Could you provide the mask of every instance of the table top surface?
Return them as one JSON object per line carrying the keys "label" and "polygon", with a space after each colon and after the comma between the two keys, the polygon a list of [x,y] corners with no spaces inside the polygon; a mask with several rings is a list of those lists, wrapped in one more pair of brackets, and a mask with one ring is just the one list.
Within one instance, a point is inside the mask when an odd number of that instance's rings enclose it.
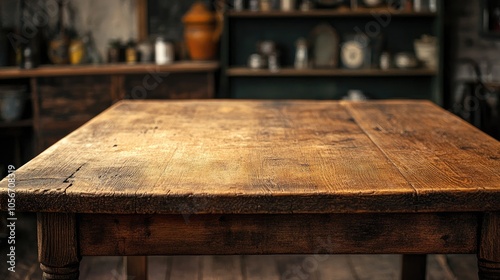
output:
{"label": "table top surface", "polygon": [[[500,211],[500,143],[430,102],[397,100],[352,103],[340,101],[260,101],[212,100],[208,101],[121,101],[57,143],[16,171],[16,211],[42,212],[113,213],[121,214],[144,213],[180,214],[211,213],[319,213]],[[6,209],[7,182],[5,178],[0,184],[0,209]]]}

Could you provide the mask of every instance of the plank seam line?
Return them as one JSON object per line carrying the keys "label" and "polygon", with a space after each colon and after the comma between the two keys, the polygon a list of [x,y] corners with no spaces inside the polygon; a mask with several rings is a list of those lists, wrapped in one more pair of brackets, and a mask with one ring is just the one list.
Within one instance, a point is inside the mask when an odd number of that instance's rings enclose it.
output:
{"label": "plank seam line", "polygon": [[73,184],[76,173],[78,173],[86,163],[83,163],[69,176],[62,182],[65,183],[70,183],[64,188],[63,192],[65,195],[67,191],[71,186],[72,188]]}
{"label": "plank seam line", "polygon": [[[401,171],[391,158],[388,155],[374,140],[363,126],[361,125],[360,124],[358,120],[353,113],[353,110],[351,109],[349,104],[341,103],[342,107],[346,110],[357,125],[370,140],[381,152],[390,162],[395,168],[401,176],[405,179],[408,184],[414,191],[417,201],[418,202],[419,197],[419,193],[417,189],[415,187],[409,180]],[[418,211],[417,206],[415,206],[415,211]]]}

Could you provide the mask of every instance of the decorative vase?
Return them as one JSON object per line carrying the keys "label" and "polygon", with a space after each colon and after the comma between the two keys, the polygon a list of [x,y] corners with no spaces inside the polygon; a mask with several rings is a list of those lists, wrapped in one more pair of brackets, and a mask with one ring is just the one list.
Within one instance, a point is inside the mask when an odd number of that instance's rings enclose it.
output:
{"label": "decorative vase", "polygon": [[198,1],[193,4],[188,12],[183,16],[184,30],[184,36],[189,54],[192,60],[211,60],[216,58],[218,48],[217,48],[222,28],[222,23],[221,16],[209,10],[203,2]]}
{"label": "decorative vase", "polygon": [[55,36],[49,43],[49,53],[48,55],[52,63],[57,65],[66,64],[70,63],[69,52],[70,40],[66,33],[63,20],[63,13],[64,5],[63,1],[58,1],[59,8],[58,11],[58,27]]}

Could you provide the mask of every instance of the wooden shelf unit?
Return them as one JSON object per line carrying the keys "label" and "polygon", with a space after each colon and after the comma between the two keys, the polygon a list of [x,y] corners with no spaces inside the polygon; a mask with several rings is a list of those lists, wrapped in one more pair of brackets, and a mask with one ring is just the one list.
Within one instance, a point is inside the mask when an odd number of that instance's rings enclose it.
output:
{"label": "wooden shelf unit", "polygon": [[0,68],[0,79],[8,83],[15,79],[26,79],[29,84],[32,107],[32,119],[27,119],[11,122],[0,122],[0,130],[9,131],[13,128],[32,128],[34,139],[34,153],[37,154],[102,111],[115,102],[124,99],[143,99],[147,98],[158,99],[174,99],[215,98],[215,74],[218,70],[220,65],[219,61],[178,61],[168,65],[157,65],[152,63],[83,65],[43,65],[34,69],[22,69],[15,67],[6,67]]}
{"label": "wooden shelf unit", "polygon": [[158,65],[150,63],[144,64],[140,63],[134,64],[110,64],[88,65],[67,65],[63,66],[53,65],[43,65],[34,69],[21,69],[17,67],[6,67],[0,68],[0,79],[35,77],[64,76],[104,75],[112,75],[135,74],[161,72],[186,73],[193,72],[199,72],[216,71],[219,67],[219,62],[215,61],[198,62],[192,61],[180,61],[167,65]]}
{"label": "wooden shelf unit", "polygon": [[354,11],[343,9],[318,9],[307,11],[301,11],[297,10],[293,11],[280,11],[276,10],[270,11],[228,11],[226,16],[233,18],[255,18],[278,17],[371,17],[375,15],[389,15],[392,17],[434,17],[438,14],[434,12],[423,12],[401,11],[390,9],[364,9],[360,8]]}
{"label": "wooden shelf unit", "polygon": [[253,69],[245,67],[231,67],[227,69],[226,75],[233,77],[281,77],[322,76],[355,77],[353,76],[366,77],[375,77],[394,76],[392,77],[401,76],[431,76],[436,75],[436,70],[423,68],[411,69],[390,69],[386,70],[374,69],[362,69],[358,70],[342,69],[305,69],[283,68],[276,71],[271,71],[267,69]]}
{"label": "wooden shelf unit", "polygon": [[33,119],[24,119],[20,120],[12,121],[7,122],[7,121],[0,120],[0,129],[7,128],[15,128],[28,127],[32,127],[34,122]]}
{"label": "wooden shelf unit", "polygon": [[[225,12],[224,30],[221,42],[222,49],[221,58],[221,96],[229,98],[287,98],[338,99],[344,97],[349,90],[359,90],[372,98],[381,99],[393,98],[428,99],[439,104],[443,103],[443,37],[444,8],[443,1],[438,1],[437,12],[424,11],[420,12],[404,10],[396,10],[389,7],[375,8],[358,7],[355,11],[345,7],[334,9],[315,9],[308,11],[295,10],[287,12],[278,10],[266,11],[239,11],[229,10]],[[358,32],[365,32],[372,39],[381,34],[386,38],[384,49],[393,54],[414,51],[413,41],[426,33],[438,38],[438,69],[419,68],[415,69],[361,69],[353,70],[344,68],[341,62],[336,69],[309,69],[299,70],[293,69],[295,46],[296,40],[300,37],[310,39],[312,30],[322,23],[331,24],[338,33],[342,44],[346,35]],[[265,69],[252,70],[247,67],[248,57],[255,52],[257,43],[266,40],[275,41],[279,50],[282,69],[275,72]],[[408,87],[412,82],[414,86]]]}

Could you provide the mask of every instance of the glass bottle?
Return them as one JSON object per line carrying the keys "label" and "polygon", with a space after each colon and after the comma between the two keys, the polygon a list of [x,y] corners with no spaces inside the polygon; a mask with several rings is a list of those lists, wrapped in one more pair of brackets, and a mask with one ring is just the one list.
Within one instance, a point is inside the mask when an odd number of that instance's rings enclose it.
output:
{"label": "glass bottle", "polygon": [[295,60],[294,65],[296,69],[303,69],[307,68],[309,64],[308,51],[307,40],[303,38],[299,38],[296,43],[296,47]]}
{"label": "glass bottle", "polygon": [[109,41],[108,50],[108,63],[119,63],[120,61],[120,44],[121,46],[120,40],[116,39],[113,39]]}
{"label": "glass bottle", "polygon": [[128,64],[134,64],[138,61],[137,56],[137,50],[136,46],[137,46],[136,42],[132,39],[131,38],[127,44],[125,59]]}
{"label": "glass bottle", "polygon": [[65,31],[63,19],[63,11],[64,7],[63,0],[58,1],[59,7],[59,19],[57,27],[54,38],[50,41],[49,46],[49,57],[52,63],[57,64],[69,64],[69,45],[70,43],[69,38]]}

